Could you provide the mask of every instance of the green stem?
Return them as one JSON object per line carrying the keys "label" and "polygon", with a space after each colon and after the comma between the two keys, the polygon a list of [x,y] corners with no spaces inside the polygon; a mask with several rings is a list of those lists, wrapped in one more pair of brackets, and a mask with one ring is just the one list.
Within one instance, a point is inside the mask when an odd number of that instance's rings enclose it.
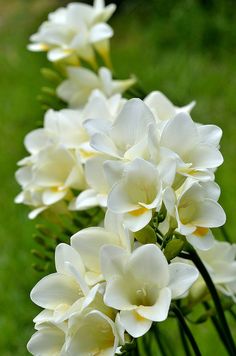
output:
{"label": "green stem", "polygon": [[195,265],[198,269],[202,276],[205,281],[206,284],[212,297],[222,328],[223,331],[227,340],[228,345],[231,351],[230,350],[230,355],[235,356],[236,354],[236,348],[233,340],[232,335],[227,322],[217,291],[213,282],[205,266],[196,252],[192,247],[193,246],[189,245],[188,248],[189,253],[181,253],[180,256],[193,261]]}
{"label": "green stem", "polygon": [[178,326],[181,339],[182,343],[185,353],[186,356],[191,356],[191,352],[186,338],[185,334],[183,330],[180,322],[178,320]]}
{"label": "green stem", "polygon": [[155,330],[153,327],[153,333],[155,337],[156,341],[158,345],[159,351],[160,349],[160,353],[162,356],[166,356],[168,355],[163,344],[162,340],[160,336],[160,333],[158,329],[157,324]]}
{"label": "green stem", "polygon": [[[227,340],[225,337],[224,333],[221,328],[221,325],[219,323],[217,318],[213,315],[211,316],[211,320],[219,336],[222,340],[224,344],[225,347],[229,353],[230,355],[230,351]],[[209,311],[210,309],[210,307],[208,303],[207,302],[203,302],[203,304],[206,310]]]}
{"label": "green stem", "polygon": [[201,356],[201,353],[195,340],[193,335],[184,318],[181,311],[176,305],[172,305],[172,309],[176,316],[180,324],[191,345],[195,355],[197,356]]}
{"label": "green stem", "polygon": [[236,314],[231,308],[229,311],[231,315],[234,319],[236,322]]}
{"label": "green stem", "polygon": [[138,355],[141,356],[147,356],[147,352],[145,351],[147,351],[146,346],[147,346],[145,341],[144,338],[145,337],[141,337],[137,338],[137,347]]}

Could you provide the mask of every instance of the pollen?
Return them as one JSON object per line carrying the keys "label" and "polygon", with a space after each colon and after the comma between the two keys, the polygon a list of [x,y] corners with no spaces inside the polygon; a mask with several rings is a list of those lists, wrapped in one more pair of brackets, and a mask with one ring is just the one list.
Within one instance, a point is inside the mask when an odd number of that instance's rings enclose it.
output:
{"label": "pollen", "polygon": [[130,215],[135,216],[139,216],[143,214],[147,211],[148,211],[148,209],[144,207],[142,207],[140,208],[129,212]]}
{"label": "pollen", "polygon": [[199,237],[203,237],[208,233],[209,229],[204,227],[197,227],[197,228],[194,233],[194,235],[198,236]]}

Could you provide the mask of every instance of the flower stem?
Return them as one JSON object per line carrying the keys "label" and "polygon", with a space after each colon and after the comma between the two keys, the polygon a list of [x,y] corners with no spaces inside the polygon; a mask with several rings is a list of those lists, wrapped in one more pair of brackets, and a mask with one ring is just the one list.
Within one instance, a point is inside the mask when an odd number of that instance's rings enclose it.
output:
{"label": "flower stem", "polygon": [[[230,351],[227,340],[225,337],[223,330],[222,332],[221,325],[219,323],[217,318],[213,315],[211,316],[211,320],[219,336],[222,340],[224,344],[225,347],[229,353],[230,355]],[[210,310],[210,307],[208,303],[207,302],[203,302],[203,304],[205,308],[207,311]]]}
{"label": "flower stem", "polygon": [[153,327],[153,333],[155,337],[158,347],[160,351],[160,353],[162,356],[166,356],[169,354],[166,351],[161,338],[160,335],[160,333],[156,324],[155,330]]}
{"label": "flower stem", "polygon": [[172,306],[172,310],[176,316],[183,330],[189,341],[196,356],[201,356],[201,353],[195,340],[193,335],[184,318],[181,311],[177,306],[173,304]]}
{"label": "flower stem", "polygon": [[188,252],[190,253],[181,253],[180,256],[193,261],[195,265],[198,269],[202,276],[205,281],[206,284],[212,297],[222,328],[223,333],[224,332],[230,351],[230,355],[235,356],[236,354],[236,349],[227,321],[225,317],[224,311],[222,307],[221,302],[214,284],[205,266],[201,260],[197,253],[192,247],[191,245],[188,245]]}
{"label": "flower stem", "polygon": [[188,342],[187,341],[186,336],[184,332],[180,322],[178,320],[178,326],[181,339],[182,343],[185,353],[186,356],[191,356],[191,352],[189,348]]}

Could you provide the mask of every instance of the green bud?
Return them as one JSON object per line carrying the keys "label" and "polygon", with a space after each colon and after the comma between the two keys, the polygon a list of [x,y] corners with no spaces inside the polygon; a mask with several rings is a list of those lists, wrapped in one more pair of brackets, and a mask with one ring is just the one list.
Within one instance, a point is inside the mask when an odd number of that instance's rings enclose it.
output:
{"label": "green bud", "polygon": [[160,211],[159,211],[157,215],[158,223],[160,223],[164,221],[166,217],[167,212],[165,207],[163,203]]}
{"label": "green bud", "polygon": [[149,225],[148,225],[141,230],[134,233],[136,240],[143,244],[154,243],[157,241],[155,232],[151,226]]}
{"label": "green bud", "polygon": [[53,83],[58,84],[61,82],[61,76],[55,71],[51,69],[47,68],[43,68],[42,67],[41,72],[44,78]]}
{"label": "green bud", "polygon": [[52,259],[52,258],[44,254],[37,250],[33,249],[32,248],[31,252],[35,257],[41,260],[47,261],[51,261]]}
{"label": "green bud", "polygon": [[55,97],[56,96],[56,92],[55,89],[48,87],[42,87],[41,89],[44,94]]}
{"label": "green bud", "polygon": [[176,257],[182,250],[184,246],[185,242],[183,240],[177,239],[173,239],[175,240],[171,240],[167,245],[164,250],[164,254],[167,260],[169,261]]}

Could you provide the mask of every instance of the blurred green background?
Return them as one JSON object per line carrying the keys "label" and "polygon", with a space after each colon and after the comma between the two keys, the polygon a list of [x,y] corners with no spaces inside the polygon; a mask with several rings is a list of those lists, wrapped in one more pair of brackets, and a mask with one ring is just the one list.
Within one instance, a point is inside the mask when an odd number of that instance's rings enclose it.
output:
{"label": "blurred green background", "polygon": [[[111,22],[115,32],[112,42],[112,57],[117,76],[125,78],[130,74],[137,74],[146,91],[161,90],[177,105],[184,105],[194,99],[198,102],[193,112],[193,119],[203,123],[214,123],[223,128],[222,151],[226,161],[217,173],[217,179],[222,189],[221,202],[228,216],[226,227],[234,242],[236,231],[235,213],[236,193],[236,171],[235,166],[236,138],[236,20],[235,1],[184,0],[174,1],[170,0],[148,1],[123,0],[119,2],[119,9]],[[39,69],[47,64],[44,55],[27,52],[26,47],[30,34],[34,33],[48,12],[67,2],[56,0],[0,0],[0,118],[1,122],[0,155],[1,178],[0,193],[1,204],[0,223],[0,242],[1,246],[0,261],[0,355],[5,356],[15,355],[20,356],[27,355],[26,343],[33,331],[32,317],[39,311],[30,301],[29,294],[32,287],[42,275],[34,271],[31,266],[34,261],[29,249],[35,247],[32,238],[35,223],[27,219],[27,207],[14,205],[13,200],[19,189],[14,179],[17,161],[24,156],[23,139],[26,133],[35,128],[37,122],[42,116],[42,111],[36,98],[44,82]],[[203,354],[219,356],[226,355],[209,323],[205,323],[193,329]],[[181,356],[183,352],[179,346],[176,327],[169,322],[159,325],[169,343],[174,345],[174,355]],[[236,328],[232,325],[235,333]]]}

